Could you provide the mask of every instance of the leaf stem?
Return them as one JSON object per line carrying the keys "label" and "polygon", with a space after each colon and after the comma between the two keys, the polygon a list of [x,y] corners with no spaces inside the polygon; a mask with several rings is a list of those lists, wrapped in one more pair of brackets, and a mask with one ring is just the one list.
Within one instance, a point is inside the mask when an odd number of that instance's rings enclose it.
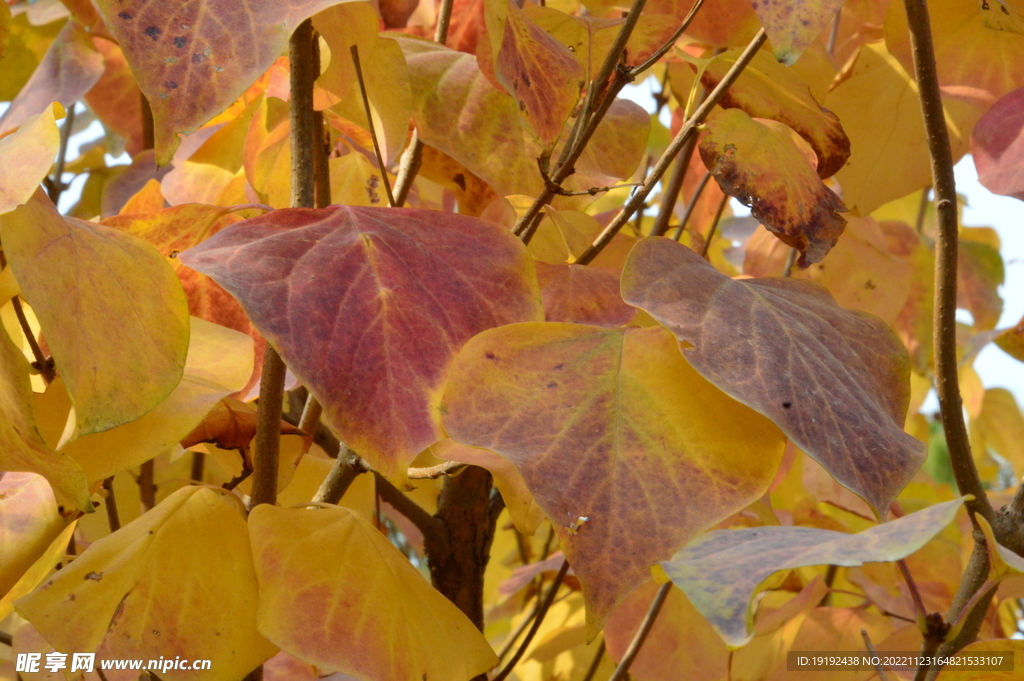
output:
{"label": "leaf stem", "polygon": [[530,629],[515,653],[498,675],[490,681],[503,681],[507,678],[523,655],[539,629],[569,568],[568,562],[564,560],[555,578],[544,597],[537,611]]}
{"label": "leaf stem", "polygon": [[371,106],[368,98],[359,55],[358,45],[352,44],[349,49],[354,66],[370,134],[374,150],[388,199],[390,207],[396,207],[395,199],[387,172],[386,164],[382,155],[373,120]]}
{"label": "leaf stem", "polygon": [[965,503],[972,516],[978,512],[994,526],[995,514],[979,478],[972,456],[959,387],[955,316],[957,295],[958,225],[957,200],[952,155],[938,81],[928,9],[926,0],[905,0],[916,78],[931,159],[932,181],[935,193],[935,207],[938,226],[936,244],[934,322],[935,386],[941,409],[943,426],[955,479],[961,494],[971,494],[974,498]]}
{"label": "leaf stem", "polygon": [[661,586],[652,602],[646,615],[618,666],[608,681],[621,681],[626,678],[629,669],[643,645],[672,587],[672,582],[668,581]]}
{"label": "leaf stem", "polygon": [[[684,213],[672,237],[674,241],[679,241],[694,210],[699,199],[712,176],[710,171],[707,171],[700,181],[685,209]],[[668,219],[666,217],[666,228]],[[662,235],[660,233],[652,235]],[[659,213],[659,221],[661,216]]]}
{"label": "leaf stem", "polygon": [[790,278],[792,274],[799,253],[798,249],[791,247],[788,252],[782,275],[783,278]]}
{"label": "leaf stem", "polygon": [[911,595],[918,624],[922,627],[923,634],[924,623],[928,613],[925,607],[919,590],[912,576],[904,558],[897,561],[897,566],[907,585]]}
{"label": "leaf stem", "polygon": [[576,264],[589,264],[608,244],[657,184],[673,160],[680,152],[691,136],[695,135],[698,127],[750,62],[767,39],[765,31],[761,29],[730,70],[684,125],[672,141],[641,188],[632,194],[613,221],[601,232],[590,247],[577,259]]}

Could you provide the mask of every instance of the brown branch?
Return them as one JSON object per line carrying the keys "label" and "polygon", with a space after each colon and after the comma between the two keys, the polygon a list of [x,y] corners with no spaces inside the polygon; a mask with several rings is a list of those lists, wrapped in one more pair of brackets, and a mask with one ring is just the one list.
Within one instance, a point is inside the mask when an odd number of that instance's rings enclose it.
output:
{"label": "brown branch", "polygon": [[494,677],[491,681],[503,681],[507,678],[523,655],[539,629],[569,568],[568,562],[563,560],[561,567],[538,609],[533,619],[533,624],[525,637],[516,652],[499,674]]}
{"label": "brown branch", "polygon": [[621,681],[626,678],[629,669],[643,645],[672,587],[672,582],[668,581],[661,586],[652,602],[646,615],[618,666],[608,681]]}
{"label": "brown branch", "polygon": [[385,501],[414,524],[423,533],[425,543],[429,542],[434,545],[449,547],[449,540],[442,526],[436,519],[409,497],[402,492],[381,475],[374,470],[377,493],[381,500]]}
{"label": "brown branch", "polygon": [[198,451],[191,451],[192,457],[190,475],[190,479],[194,482],[202,484],[204,478],[205,458],[205,453]]}
{"label": "brown branch", "polygon": [[[696,143],[696,136],[692,136],[679,155],[677,163],[674,168],[668,182],[664,188],[658,214],[652,227],[651,236],[662,236],[666,234],[673,213],[685,180]],[[696,202],[710,178],[710,170],[702,179],[686,208],[684,217],[677,229],[676,234],[681,234]]]}
{"label": "brown branch", "polygon": [[[315,141],[318,137],[315,132],[313,112],[313,82],[319,74],[318,51],[313,50],[313,29],[311,20],[307,19],[298,26],[289,41],[290,77],[291,167],[291,207],[313,208],[315,204]],[[253,450],[253,478],[250,508],[263,503],[276,504],[280,443],[280,426],[286,369],[283,361],[275,348],[268,343],[264,358],[257,414],[257,429]]]}
{"label": "brown branch", "polygon": [[972,457],[959,388],[955,317],[957,293],[958,225],[957,200],[952,155],[938,81],[928,10],[926,0],[905,0],[916,77],[930,154],[938,230],[936,242],[934,324],[935,386],[941,409],[943,426],[954,475],[960,493],[975,496],[965,504],[971,514],[979,513],[994,526],[995,513],[987,498]]}
{"label": "brown branch", "polygon": [[[699,183],[694,193],[686,207],[683,215],[672,237],[674,241],[679,241],[694,210],[699,199],[710,180],[712,176],[710,171],[707,171]],[[684,149],[683,154],[687,151]]]}
{"label": "brown branch", "polygon": [[117,508],[113,485],[113,476],[104,479],[101,487],[107,491],[107,495],[104,503],[106,510],[110,532],[113,533],[120,529],[121,525]]}
{"label": "brown branch", "polygon": [[[401,157],[395,188],[395,206],[401,207],[405,204],[413,182],[422,165],[422,156],[424,144],[419,138],[418,131],[414,129],[409,145]],[[453,4],[453,0],[442,0],[439,10],[437,25],[435,30],[434,41],[442,45],[446,44]]]}
{"label": "brown branch", "polygon": [[797,258],[799,252],[798,249],[791,247],[788,252],[786,261],[782,275],[783,278],[790,278],[792,274]]}
{"label": "brown branch", "polygon": [[312,501],[334,504],[338,504],[351,484],[359,474],[369,472],[369,468],[360,457],[346,446],[342,444],[339,454]]}
{"label": "brown branch", "polygon": [[589,264],[607,245],[629,219],[638,206],[642,205],[648,195],[659,181],[671,163],[714,107],[746,67],[766,40],[766,32],[762,29],[746,48],[736,63],[684,125],[663,154],[642,187],[629,198],[614,220],[606,227],[593,243],[576,262],[580,264]]}
{"label": "brown branch", "polygon": [[75,109],[76,103],[72,102],[67,109],[65,120],[60,132],[58,154],[56,160],[53,178],[49,185],[48,190],[49,197],[54,206],[57,205],[63,192],[68,187],[63,181],[63,177],[69,141],[75,119]]}
{"label": "brown branch", "polygon": [[151,459],[141,464],[140,469],[140,473],[137,479],[140,493],[140,499],[144,512],[153,508],[156,504],[156,486],[154,482],[154,460]]}
{"label": "brown branch", "polygon": [[408,479],[436,479],[442,477],[456,474],[465,468],[468,464],[454,461],[448,461],[431,467],[417,468],[409,468],[407,473]]}
{"label": "brown branch", "polygon": [[367,121],[368,129],[389,203],[389,207],[396,207],[395,199],[387,172],[385,160],[382,155],[372,116],[371,106],[368,98],[357,45],[353,44],[349,48],[354,67]]}
{"label": "brown branch", "polygon": [[[868,653],[874,658],[876,653],[866,629],[861,629],[861,635]],[[874,664],[877,675],[878,674],[880,681],[888,681],[888,678],[882,666],[878,661]]]}

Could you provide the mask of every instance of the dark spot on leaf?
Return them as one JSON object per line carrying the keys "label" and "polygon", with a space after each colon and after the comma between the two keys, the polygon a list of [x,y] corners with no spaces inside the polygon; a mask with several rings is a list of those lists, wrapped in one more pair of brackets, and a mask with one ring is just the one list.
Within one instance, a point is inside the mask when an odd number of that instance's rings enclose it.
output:
{"label": "dark spot on leaf", "polygon": [[466,191],[466,183],[464,174],[458,173],[453,177],[453,181],[459,186],[462,191]]}
{"label": "dark spot on leaf", "polygon": [[865,289],[869,290],[873,290],[877,288],[877,285],[870,279],[865,282],[864,287]]}
{"label": "dark spot on leaf", "polygon": [[792,403],[790,402],[786,402],[782,403],[783,408],[788,409],[790,409],[792,405]]}
{"label": "dark spot on leaf", "polygon": [[170,258],[178,258],[176,257],[180,254],[180,250],[172,250],[169,255]]}
{"label": "dark spot on leaf", "polygon": [[526,110],[526,106],[524,101],[523,100],[519,100],[519,107],[521,111],[525,111]]}
{"label": "dark spot on leaf", "polygon": [[155,26],[150,26],[145,29],[144,33],[155,41],[159,39],[157,38],[162,34],[162,30]]}
{"label": "dark spot on leaf", "polygon": [[69,593],[68,598],[69,601],[75,601],[76,599],[76,594],[74,593]]}
{"label": "dark spot on leaf", "polygon": [[559,371],[563,370],[564,366],[564,364],[559,364],[554,367],[555,370],[559,370]]}
{"label": "dark spot on leaf", "polygon": [[103,574],[102,572],[90,572],[85,575],[85,580],[101,581]]}
{"label": "dark spot on leaf", "polygon": [[557,387],[557,383],[553,381],[549,383],[548,383],[546,387],[549,389],[551,389]]}
{"label": "dark spot on leaf", "polygon": [[187,38],[183,36],[178,36],[173,39],[174,46],[178,48],[183,48],[187,42]]}
{"label": "dark spot on leaf", "polygon": [[202,54],[198,53],[194,53],[191,58],[191,61],[196,64],[201,63],[205,58]]}
{"label": "dark spot on leaf", "polygon": [[497,360],[497,358],[492,352],[488,351],[485,354],[486,358],[489,359],[493,360]]}
{"label": "dark spot on leaf", "polygon": [[376,190],[379,184],[380,180],[377,176],[372,175],[367,179],[365,187],[369,200],[371,204],[376,204],[380,202],[380,198]]}
{"label": "dark spot on leaf", "polygon": [[126,11],[122,11],[117,15],[121,18],[125,20],[130,20],[134,17],[133,16],[132,14]]}
{"label": "dark spot on leaf", "polygon": [[447,415],[448,413],[448,404],[442,402],[439,406],[439,412],[443,415]]}
{"label": "dark spot on leaf", "polygon": [[531,83],[530,79],[528,75],[524,73],[523,76],[523,82],[525,86],[530,87]]}
{"label": "dark spot on leaf", "polygon": [[158,637],[160,636],[160,632],[157,630],[152,630],[153,635]]}
{"label": "dark spot on leaf", "polygon": [[167,81],[164,86],[170,89],[176,89],[178,88],[178,84],[176,82],[172,81]]}

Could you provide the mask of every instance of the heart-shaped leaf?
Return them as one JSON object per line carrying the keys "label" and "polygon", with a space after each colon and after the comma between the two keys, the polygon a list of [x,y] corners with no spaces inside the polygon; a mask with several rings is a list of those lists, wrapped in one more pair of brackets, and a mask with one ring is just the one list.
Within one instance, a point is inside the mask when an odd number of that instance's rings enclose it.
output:
{"label": "heart-shaped leaf", "polygon": [[704,376],[727,393],[773,420],[802,449],[824,466],[842,484],[864,497],[881,516],[924,461],[925,445],[902,431],[909,398],[910,362],[906,351],[894,333],[874,316],[840,309],[826,290],[809,282],[790,279],[733,280],[715,270],[698,254],[667,238],[646,238],[634,246],[623,272],[622,291],[624,300],[648,312],[690,346],[684,352],[690,363]]}
{"label": "heart-shaped leaf", "polygon": [[258,621],[259,631],[288,653],[324,669],[335,670],[361,678],[385,681],[420,681],[425,678],[467,681],[493,667],[498,661],[488,642],[467,617],[429,584],[377,528],[348,508],[286,509],[264,504],[254,508],[248,519],[260,591]]}
{"label": "heart-shaped leaf", "polygon": [[189,318],[186,297],[171,267],[153,247],[128,234],[102,225],[62,216],[40,189],[29,202],[0,217],[0,225],[5,253],[26,298],[34,310],[75,407],[78,435],[100,432],[137,419],[165,399],[182,378],[189,341]]}
{"label": "heart-shaped leaf", "polygon": [[543,318],[532,262],[520,241],[499,225],[464,216],[423,210],[336,206],[322,210],[284,209],[231,226],[178,257],[184,264],[210,276],[237,298],[255,325],[279,351],[296,376],[306,384],[324,407],[326,416],[344,441],[396,484],[404,484],[407,466],[419,452],[443,437],[436,406],[450,360],[466,340],[493,326]]}
{"label": "heart-shaped leaf", "polygon": [[[175,492],[149,512],[115,532],[93,543],[83,554],[32,593],[16,602],[16,607],[57,650],[97,652],[99,657],[154,659],[158,657],[214,660],[212,667],[201,676],[218,681],[237,681],[278,650],[256,631],[258,587],[242,505],[235,496],[219,488],[188,486]],[[160,677],[172,681],[186,681],[198,677],[192,670],[163,670]]]}
{"label": "heart-shaped leaf", "polygon": [[733,400],[705,380],[681,357],[676,340],[662,328],[609,329],[575,324],[535,323],[510,325],[482,333],[467,343],[454,362],[444,396],[444,426],[451,437],[462,444],[496,451],[516,466],[534,498],[551,520],[567,558],[581,582],[587,604],[588,633],[592,638],[625,595],[650,578],[650,566],[711,526],[753,502],[765,492],[781,460],[785,440],[770,422]]}

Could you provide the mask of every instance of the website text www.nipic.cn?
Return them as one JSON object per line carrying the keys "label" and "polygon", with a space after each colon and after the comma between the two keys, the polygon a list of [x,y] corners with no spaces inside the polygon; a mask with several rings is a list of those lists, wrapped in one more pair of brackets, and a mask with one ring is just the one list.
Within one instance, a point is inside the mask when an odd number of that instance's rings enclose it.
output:
{"label": "website text www.nipic.cn", "polygon": [[46,654],[38,653],[18,653],[16,660],[16,672],[34,673],[43,670],[54,672],[65,670],[72,672],[93,672],[97,667],[101,670],[142,670],[165,673],[171,670],[211,670],[211,660],[196,660],[182,659],[179,655],[172,659],[161,656],[159,659],[100,659],[97,664],[95,653],[74,653],[70,655],[64,653],[55,652]]}

